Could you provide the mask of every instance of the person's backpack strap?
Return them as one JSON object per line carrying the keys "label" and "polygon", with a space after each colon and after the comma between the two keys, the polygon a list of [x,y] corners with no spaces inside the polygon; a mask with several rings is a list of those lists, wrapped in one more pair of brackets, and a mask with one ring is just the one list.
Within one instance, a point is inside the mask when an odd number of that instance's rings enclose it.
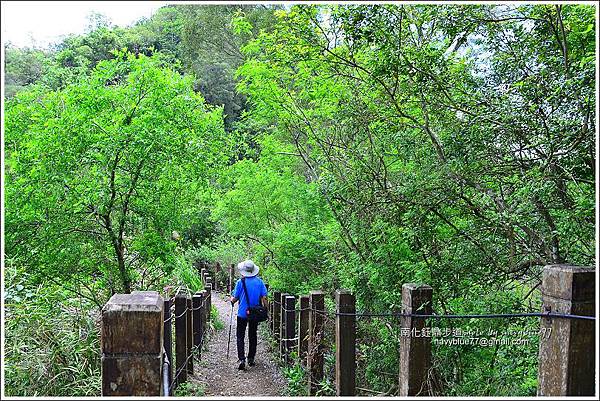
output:
{"label": "person's backpack strap", "polygon": [[245,278],[242,278],[242,283],[244,292],[247,299],[248,307],[252,306],[250,304],[249,294],[248,296],[247,288],[245,282]]}

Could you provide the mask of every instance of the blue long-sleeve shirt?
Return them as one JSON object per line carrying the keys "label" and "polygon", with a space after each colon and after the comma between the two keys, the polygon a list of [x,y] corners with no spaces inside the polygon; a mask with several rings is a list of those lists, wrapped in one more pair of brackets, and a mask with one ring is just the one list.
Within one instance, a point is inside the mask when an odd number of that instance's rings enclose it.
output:
{"label": "blue long-sleeve shirt", "polygon": [[242,283],[242,279],[238,280],[232,293],[232,296],[239,299],[238,316],[243,318],[247,318],[247,313],[248,305],[252,306],[256,306],[260,305],[260,298],[267,295],[267,290],[263,281],[257,276],[244,278],[250,303],[248,304]]}

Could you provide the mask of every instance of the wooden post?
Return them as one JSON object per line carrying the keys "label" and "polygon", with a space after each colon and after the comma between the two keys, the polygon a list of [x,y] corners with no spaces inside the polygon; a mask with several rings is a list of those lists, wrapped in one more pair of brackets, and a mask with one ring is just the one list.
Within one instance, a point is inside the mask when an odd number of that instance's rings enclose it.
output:
{"label": "wooden post", "polygon": [[206,317],[206,320],[208,323],[211,319],[211,308],[212,304],[211,300],[212,286],[211,284],[207,284],[204,288],[206,292],[206,304],[205,302],[206,309],[205,313]]}
{"label": "wooden post", "polygon": [[280,311],[281,293],[278,291],[274,292],[273,307],[273,328],[272,326],[273,336],[278,346],[279,340],[280,331],[279,333],[280,321]]}
{"label": "wooden post", "polygon": [[214,285],[214,289],[217,290],[221,289],[222,285],[222,269],[220,263],[221,262],[216,262],[215,265],[215,272],[214,276],[215,280]]}
{"label": "wooden post", "polygon": [[171,299],[164,299],[164,317],[163,340],[166,357],[169,362],[167,375],[169,384],[171,383],[173,378],[173,371],[174,361],[173,356],[172,333],[172,320],[171,307],[172,303]]}
{"label": "wooden post", "polygon": [[355,396],[355,369],[356,335],[355,296],[348,290],[338,289],[335,296],[336,302],[336,323],[335,327],[336,355],[335,371],[336,373],[336,392],[337,396]]}
{"label": "wooden post", "polygon": [[201,297],[201,301],[202,309],[200,310],[201,328],[201,342],[205,341],[205,337],[204,337],[207,330],[206,310],[207,308],[207,294],[206,290],[203,290],[199,292],[199,293]]}
{"label": "wooden post", "polygon": [[323,337],[324,333],[323,326],[325,310],[324,303],[324,293],[321,291],[311,291],[309,297],[309,305],[310,309],[309,318],[309,334],[308,351],[307,368],[309,380],[308,385],[309,395],[315,395],[318,390],[318,384],[323,378],[323,348]]}
{"label": "wooden post", "polygon": [[[271,314],[271,302],[267,302],[267,315],[268,319],[266,324],[269,329],[270,329],[272,315]],[[270,295],[269,289],[269,285],[267,284],[265,284],[265,286],[267,290],[267,300],[269,297],[269,293]]]}
{"label": "wooden post", "polygon": [[130,294],[114,294],[102,309],[101,343],[102,357],[102,396],[162,396],[162,364],[164,320],[163,316],[164,302],[161,296],[156,292],[152,291],[142,292],[135,291]]}
{"label": "wooden post", "polygon": [[297,341],[293,339],[297,336],[295,334],[296,314],[295,309],[296,299],[294,296],[288,295],[285,299],[286,316],[285,317],[285,333],[286,337],[284,352],[285,350],[285,360],[288,365],[291,361],[290,355],[294,349],[296,342]]}
{"label": "wooden post", "polygon": [[202,308],[202,294],[198,292],[192,296],[193,316],[193,342],[194,346],[198,348],[198,354],[202,353],[200,347],[202,335],[202,321],[201,314],[203,313]]}
{"label": "wooden post", "polygon": [[305,365],[306,363],[306,356],[308,348],[308,334],[309,312],[308,308],[309,306],[309,297],[306,295],[301,295],[300,298],[299,326],[298,341],[299,357],[302,364]]}
{"label": "wooden post", "polygon": [[280,324],[278,328],[279,334],[279,341],[278,343],[279,355],[283,360],[285,356],[285,339],[287,338],[286,331],[286,316],[287,318],[286,309],[286,299],[290,294],[286,293],[282,293],[280,299],[279,311],[280,317]]}
{"label": "wooden post", "polygon": [[189,295],[186,299],[187,308],[186,317],[186,342],[188,350],[187,369],[189,374],[193,375],[193,363],[194,357],[192,356],[194,351],[193,334],[193,320],[192,299]]}
{"label": "wooden post", "polygon": [[209,284],[213,287],[211,288],[216,291],[217,289],[217,281],[216,275],[212,276],[208,276],[207,280],[207,284]]}
{"label": "wooden post", "polygon": [[183,291],[179,291],[175,298],[175,340],[176,357],[175,384],[176,386],[187,381],[187,375],[186,360],[188,356],[187,337],[187,317],[186,313],[187,301],[187,294]]}
{"label": "wooden post", "polygon": [[204,267],[200,269],[200,275],[202,282],[203,285],[207,284],[206,283],[206,273],[207,275],[206,267],[205,269]]}
{"label": "wooden post", "polygon": [[[427,379],[431,366],[431,337],[421,335],[426,323],[425,318],[401,317],[401,326],[399,384],[399,391],[398,396],[404,397],[409,396],[427,396],[431,394]],[[402,286],[402,303],[403,313],[410,314],[431,314],[432,289],[430,286],[409,283]]]}
{"label": "wooden post", "polygon": [[[538,395],[558,397],[569,396],[593,396],[595,389],[595,322],[591,320],[541,317],[540,326],[539,362],[538,375]],[[568,265],[549,265],[544,268],[541,290],[544,312],[590,316],[595,316],[595,269]]]}

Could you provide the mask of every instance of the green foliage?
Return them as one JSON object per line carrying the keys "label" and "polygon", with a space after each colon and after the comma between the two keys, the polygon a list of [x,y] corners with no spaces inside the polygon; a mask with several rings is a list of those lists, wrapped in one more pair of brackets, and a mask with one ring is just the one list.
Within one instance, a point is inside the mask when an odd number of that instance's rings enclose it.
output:
{"label": "green foliage", "polygon": [[179,397],[203,397],[205,394],[205,389],[203,385],[197,382],[187,381],[189,382],[182,383],[177,386],[174,393],[174,396]]}
{"label": "green foliage", "polygon": [[7,396],[99,396],[100,382],[100,342],[98,333],[100,311],[93,303],[81,298],[74,298],[70,292],[57,285],[32,285],[27,271],[11,260],[7,260],[4,271],[5,338],[3,360],[5,365],[4,372],[5,385],[4,390]]}
{"label": "green foliage", "polygon": [[220,317],[219,313],[216,307],[215,306],[211,306],[211,323],[215,331],[219,331],[223,330],[225,326],[223,321]]}
{"label": "green foliage", "polygon": [[191,293],[195,293],[204,289],[204,285],[197,270],[193,267],[191,262],[187,259],[185,255],[177,254],[174,258],[174,266],[172,272],[172,283],[177,288],[187,288]]}
{"label": "green foliage", "polygon": [[45,62],[47,55],[41,50],[27,48],[21,49],[5,45],[4,51],[5,57],[5,64],[4,68],[5,76],[4,86],[6,98],[10,98],[23,89],[41,79],[44,71]]}
{"label": "green foliage", "polygon": [[[93,394],[90,386],[97,371],[95,335],[79,341],[58,322],[71,318],[49,310],[47,298],[71,308],[63,292],[76,293],[86,312],[101,306],[111,293],[173,285],[196,291],[202,286],[193,263],[220,262],[223,268],[247,258],[255,259],[272,290],[302,295],[315,288],[325,290],[327,310],[333,310],[332,294],[336,288],[348,288],[356,295],[358,311],[386,312],[400,310],[402,283],[427,283],[433,287],[435,313],[484,313],[539,310],[540,266],[552,263],[595,265],[594,168],[596,26],[594,6],[573,4],[482,5],[344,5],[274,7],[258,5],[170,5],[129,28],[112,27],[102,16],[92,16],[87,34],[69,37],[50,51],[6,48],[5,160],[6,164],[6,255],[23,273],[7,279],[7,328],[23,335],[7,335],[7,379],[16,394],[63,394],[56,384],[71,380],[78,395]],[[475,346],[434,345],[434,379],[439,395],[535,396],[538,336],[534,334],[525,345]],[[358,322],[357,385],[393,395],[397,380],[399,330],[394,321],[374,320]],[[48,369],[32,345],[43,344],[33,329],[39,325],[46,332],[56,329],[81,348],[69,350],[58,340],[41,349],[58,354],[70,352],[86,361],[86,371],[67,373],[71,365],[59,360],[47,387],[40,378]],[[437,321],[436,328],[506,332],[534,330],[538,322],[528,319]],[[319,395],[334,395],[332,326],[327,324],[325,375]],[[300,365],[285,368],[290,395],[303,395],[305,375]],[[88,333],[90,320],[81,317],[76,326]],[[220,330],[223,324],[213,308],[213,325]],[[181,387],[180,394],[197,395],[197,389]]]}
{"label": "green foliage", "polygon": [[288,381],[286,391],[286,396],[295,397],[304,396],[308,396],[307,375],[305,370],[297,358],[297,354],[293,354],[291,357],[294,362],[291,366],[283,366],[282,372],[286,380]]}
{"label": "green foliage", "polygon": [[[227,231],[246,236],[255,229],[255,250],[270,249],[266,274],[274,288],[299,293],[318,287],[330,292],[342,285],[355,291],[359,310],[387,311],[399,308],[401,285],[406,282],[426,282],[434,287],[436,309],[448,313],[457,311],[538,310],[537,302],[531,302],[543,264],[565,262],[593,265],[593,207],[582,199],[593,200],[593,121],[588,118],[594,108],[592,55],[595,41],[587,27],[594,25],[593,8],[582,5],[502,7],[486,6],[297,6],[277,13],[277,27],[259,35],[242,49],[248,61],[238,69],[240,91],[247,95],[252,107],[245,119],[271,129],[257,137],[259,160],[235,163],[251,171],[252,185],[238,179],[231,194],[238,201],[216,206],[221,220],[228,222]],[[445,352],[440,374],[445,382],[444,392],[452,395],[531,394],[536,373],[534,341],[525,347],[506,347],[495,353],[479,349],[460,350],[469,364]],[[272,157],[262,138],[278,143],[304,188],[311,188],[334,222],[316,225],[335,227],[307,237],[287,215],[303,208],[296,204],[282,212],[280,197],[292,203],[298,196],[280,195],[290,183],[282,183],[265,159]],[[373,324],[362,339],[383,338],[383,347],[368,343],[373,356],[365,356],[365,383],[376,381],[375,372],[395,373],[393,346],[380,331],[386,326]],[[529,325],[525,322],[491,322],[499,330]],[[308,272],[301,267],[304,260],[323,269]],[[520,374],[513,376],[499,366],[513,366]],[[378,391],[388,392],[388,381],[380,380]],[[260,207],[246,197],[257,192]],[[312,220],[318,211],[301,217],[301,222]],[[486,374],[486,386],[474,386],[481,377]],[[262,227],[275,226],[274,235]],[[324,277],[324,286],[314,286]],[[302,287],[308,281],[313,288]]]}
{"label": "green foliage", "polygon": [[[7,104],[6,117],[7,175],[7,250],[10,255],[33,254],[28,263],[42,273],[69,277],[101,275],[108,289],[129,291],[144,279],[135,275],[140,267],[170,271],[173,252],[177,245],[170,235],[173,229],[184,230],[199,203],[203,182],[225,159],[228,145],[222,125],[220,110],[207,107],[201,96],[193,92],[190,79],[164,67],[159,56],[147,57],[117,52],[118,59],[100,62],[91,76],[60,91],[48,92],[33,91],[21,94]],[[27,239],[28,246],[15,247]]]}

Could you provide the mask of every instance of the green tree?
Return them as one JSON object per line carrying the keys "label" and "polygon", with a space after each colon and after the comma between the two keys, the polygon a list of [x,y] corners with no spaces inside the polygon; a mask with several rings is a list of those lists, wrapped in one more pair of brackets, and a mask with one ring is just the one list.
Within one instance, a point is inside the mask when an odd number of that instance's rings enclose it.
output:
{"label": "green tree", "polygon": [[68,278],[86,285],[98,277],[111,292],[126,291],[149,285],[146,270],[169,271],[169,261],[176,243],[171,237],[172,229],[184,230],[195,210],[201,206],[199,197],[211,171],[226,160],[227,139],[222,126],[221,110],[208,107],[201,96],[193,92],[191,78],[181,76],[163,65],[159,56],[137,58],[129,53],[118,53],[114,60],[99,62],[90,77],[59,91],[32,90],[21,93],[6,105],[6,249],[9,257],[22,257],[23,263],[44,276]]}
{"label": "green tree", "polygon": [[23,49],[14,47],[7,43],[4,48],[5,60],[5,77],[4,81],[5,97],[9,98],[41,78],[44,72],[44,63],[48,56],[44,51],[36,49],[26,48]]}
{"label": "green tree", "polygon": [[[274,127],[278,141],[294,146],[294,155],[305,163],[303,174],[316,183],[338,224],[342,249],[335,247],[326,253],[337,270],[333,281],[348,282],[355,291],[360,306],[377,310],[395,307],[403,281],[425,281],[434,287],[437,297],[434,307],[441,312],[454,312],[468,305],[482,311],[538,310],[531,297],[539,286],[543,264],[565,262],[587,265],[594,264],[593,147],[594,71],[594,8],[587,6],[498,6],[362,5],[329,7],[299,6],[277,12],[278,24],[271,32],[263,32],[244,48],[247,60],[239,70],[241,91],[247,95],[252,105],[248,118],[257,126]],[[528,379],[521,381],[506,371],[496,371],[484,389],[474,385],[482,377],[475,373],[465,373],[465,361],[481,363],[487,358],[511,361],[511,353],[491,354],[478,350],[451,350],[440,352],[445,379],[455,384],[454,394],[475,391],[481,394],[514,393],[531,394],[534,360],[527,358]],[[377,372],[381,362],[373,359],[370,371]]]}

